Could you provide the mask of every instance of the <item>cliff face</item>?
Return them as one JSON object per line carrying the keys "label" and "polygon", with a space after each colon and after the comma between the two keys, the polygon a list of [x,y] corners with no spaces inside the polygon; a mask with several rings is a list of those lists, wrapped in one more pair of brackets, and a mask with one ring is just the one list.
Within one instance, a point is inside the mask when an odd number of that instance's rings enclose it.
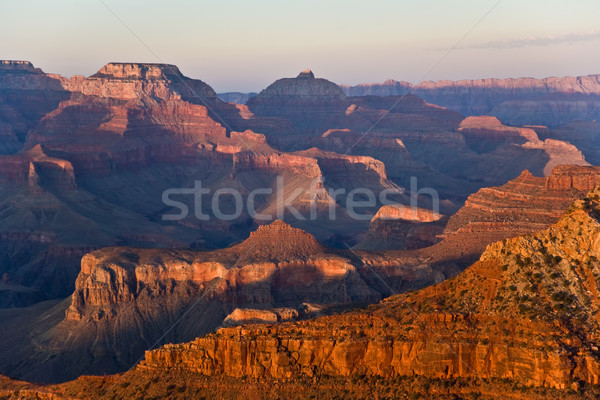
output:
{"label": "cliff face", "polygon": [[560,165],[553,169],[552,174],[546,178],[545,187],[548,190],[558,191],[563,190],[571,190],[581,192],[586,192],[600,184],[600,170],[596,167],[586,167],[567,165]]}
{"label": "cliff face", "polygon": [[[81,267],[70,301],[46,311],[54,317],[31,335],[31,342],[12,333],[2,340],[14,343],[8,348],[21,354],[19,361],[0,362],[0,369],[6,373],[8,368],[22,378],[53,382],[73,378],[83,373],[117,372],[128,368],[142,355],[144,350],[158,340],[182,342],[207,333],[224,324],[270,320],[281,321],[330,313],[334,310],[375,302],[389,294],[389,287],[381,284],[375,276],[385,276],[394,287],[406,290],[441,281],[444,275],[421,258],[402,254],[371,254],[328,250],[316,241],[313,236],[277,220],[270,225],[262,226],[245,241],[230,248],[208,252],[111,247],[89,253],[82,258]],[[5,324],[15,333],[25,328]],[[59,348],[60,355],[49,358]],[[158,335],[168,330],[168,334],[162,338]]]}
{"label": "cliff face", "polygon": [[448,217],[437,216],[427,209],[407,207],[385,206],[381,208],[371,222],[369,231],[365,237],[355,248],[365,249],[422,248],[436,244],[431,248],[422,251],[433,253],[439,252],[467,257],[478,257],[488,244],[507,238],[530,233],[545,229],[556,221],[568,208],[572,202],[600,184],[597,167],[566,165],[557,165],[547,178],[533,176],[529,171],[523,171],[520,176],[501,186],[484,188],[469,196],[462,208]]}
{"label": "cliff face", "polygon": [[590,121],[576,120],[565,125],[551,130],[546,137],[559,140],[566,141],[578,147],[592,165],[600,165],[600,122],[597,120]]}
{"label": "cliff face", "polygon": [[365,84],[354,86],[341,86],[345,93],[355,96],[381,95],[402,95],[409,92],[425,99],[430,102],[444,106],[468,116],[477,115],[494,115],[506,123],[519,125],[534,124],[557,126],[576,119],[591,120],[598,119],[600,88],[600,75],[590,75],[586,76],[536,79],[532,78],[488,79],[451,81],[423,82],[417,85],[390,80],[380,84]]}
{"label": "cliff face", "polygon": [[93,75],[87,78],[77,76],[70,79],[63,79],[62,83],[67,90],[93,96],[116,98],[127,100],[139,99],[141,95],[168,100],[181,99],[192,99],[210,101],[216,99],[216,93],[204,82],[187,78],[180,71],[177,66],[165,64],[113,63],[109,63]]}
{"label": "cliff face", "polygon": [[0,154],[13,154],[19,151],[22,147],[29,129],[33,128],[43,116],[57,107],[60,102],[67,99],[70,93],[62,87],[60,80],[45,74],[39,69],[33,67],[32,63],[25,61],[14,61],[0,60],[0,136],[2,140],[0,144]]}
{"label": "cliff face", "polygon": [[546,228],[560,217],[574,200],[600,184],[597,167],[558,165],[547,178],[535,177],[526,170],[517,178],[500,187],[483,188],[469,197],[462,208],[450,218],[444,232],[445,239],[466,243],[480,243],[480,247],[497,240],[534,232]]}
{"label": "cliff face", "polygon": [[480,261],[455,278],[415,293],[391,297],[370,310],[298,323],[222,329],[215,333],[186,344],[170,345],[146,353],[146,359],[138,368],[142,370],[166,370],[191,371],[206,375],[248,376],[258,378],[295,378],[305,376],[336,375],[348,378],[367,375],[387,378],[417,374],[435,378],[477,377],[482,378],[505,378],[528,385],[567,388],[581,381],[598,385],[600,378],[600,360],[597,353],[597,330],[600,322],[595,311],[600,305],[597,293],[600,288],[597,239],[600,235],[598,192],[593,192],[583,200],[578,200],[563,218],[550,228],[537,234],[504,240],[488,247]]}

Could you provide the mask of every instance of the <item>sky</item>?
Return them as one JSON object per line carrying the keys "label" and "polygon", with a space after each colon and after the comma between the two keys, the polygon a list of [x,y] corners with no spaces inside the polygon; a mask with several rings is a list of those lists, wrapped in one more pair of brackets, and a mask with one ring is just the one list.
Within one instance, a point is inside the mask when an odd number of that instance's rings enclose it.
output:
{"label": "sky", "polygon": [[424,80],[562,76],[600,73],[600,0],[306,0],[293,2],[282,0],[170,0],[0,0],[0,59],[28,60],[46,72],[66,75],[91,75],[108,62],[163,62],[178,65],[186,76],[203,80],[217,91],[260,91],[276,79],[295,76],[304,69],[311,68],[316,75],[343,84],[381,82],[389,78],[417,83]]}

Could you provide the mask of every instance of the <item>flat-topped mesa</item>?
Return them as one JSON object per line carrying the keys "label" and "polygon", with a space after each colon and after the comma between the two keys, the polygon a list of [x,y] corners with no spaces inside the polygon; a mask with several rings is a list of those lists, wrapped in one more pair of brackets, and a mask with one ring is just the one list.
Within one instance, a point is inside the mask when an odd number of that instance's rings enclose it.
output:
{"label": "flat-topped mesa", "polygon": [[551,174],[546,179],[545,186],[546,190],[565,190],[588,191],[593,189],[600,184],[600,170],[598,167],[588,166],[558,165],[553,169]]}
{"label": "flat-topped mesa", "polygon": [[396,204],[398,205],[385,205],[381,207],[371,221],[382,220],[399,220],[411,222],[418,222],[423,223],[432,222],[440,220],[443,216],[442,214],[426,209]]}
{"label": "flat-topped mesa", "polygon": [[474,116],[465,118],[460,124],[458,130],[465,135],[473,138],[478,137],[484,140],[524,142],[538,142],[540,141],[534,129],[528,128],[522,128],[505,126],[499,119],[493,116]]}
{"label": "flat-topped mesa", "polygon": [[305,259],[313,255],[323,253],[324,249],[312,235],[300,229],[295,228],[280,220],[276,220],[270,224],[261,226],[256,231],[251,233],[249,238],[235,247],[251,258],[282,260]]}
{"label": "flat-topped mesa", "polygon": [[[17,105],[13,100],[8,101],[4,100],[9,105],[18,109],[28,109],[23,114],[29,117],[33,116],[40,118],[53,107],[56,107],[59,101],[67,98],[68,93],[64,89],[60,79],[50,74],[45,74],[41,69],[37,68],[29,61],[13,60],[0,60],[0,89],[7,90],[27,91],[25,92],[20,92],[18,97],[22,103]],[[25,102],[25,99],[29,100],[30,96],[32,100]],[[15,128],[16,124],[12,126]]]}
{"label": "flat-topped mesa", "polygon": [[194,103],[203,104],[207,100],[212,101],[216,99],[216,94],[210,86],[199,80],[191,79],[183,75],[177,66],[168,64],[130,63],[117,63],[113,62],[102,67],[98,72],[87,78],[77,76],[70,79],[64,79],[63,84],[68,90],[89,95],[127,100],[137,99],[144,95],[164,100],[182,99]]}
{"label": "flat-topped mesa", "polygon": [[35,68],[32,63],[28,61],[14,60],[0,60],[0,74],[8,71],[12,73],[29,74],[36,74],[41,72],[40,70]]}
{"label": "flat-topped mesa", "polygon": [[177,66],[169,64],[143,63],[120,63],[110,62],[89,78],[106,78],[128,80],[159,80],[170,79],[170,80],[182,78],[184,77]]}

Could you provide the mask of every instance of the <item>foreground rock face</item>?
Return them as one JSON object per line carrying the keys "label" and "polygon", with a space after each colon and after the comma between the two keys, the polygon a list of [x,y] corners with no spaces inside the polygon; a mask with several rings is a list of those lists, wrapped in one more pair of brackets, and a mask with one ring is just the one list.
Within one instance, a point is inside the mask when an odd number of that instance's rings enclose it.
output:
{"label": "foreground rock face", "polygon": [[600,248],[597,243],[600,230],[598,219],[600,192],[592,192],[589,196],[576,202],[566,215],[550,228],[537,234],[509,239],[490,246],[477,263],[455,278],[415,293],[391,297],[370,310],[323,318],[312,321],[266,326],[228,328],[186,344],[170,345],[146,353],[146,359],[138,368],[142,370],[170,369],[215,375],[286,378],[320,375],[392,377],[417,374],[435,378],[477,377],[482,378],[505,378],[528,385],[568,388],[580,381],[592,384],[600,383],[600,360],[597,353],[599,319],[596,310],[600,305],[597,295],[600,288]]}

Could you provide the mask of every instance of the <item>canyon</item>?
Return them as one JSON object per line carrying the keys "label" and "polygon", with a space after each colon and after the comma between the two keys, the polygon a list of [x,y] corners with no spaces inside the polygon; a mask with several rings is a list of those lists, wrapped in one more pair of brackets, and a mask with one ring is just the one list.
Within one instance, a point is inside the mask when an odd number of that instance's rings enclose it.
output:
{"label": "canyon", "polygon": [[[87,397],[147,395],[162,392],[168,383],[170,397],[181,398],[192,395],[231,395],[226,385],[244,396],[263,390],[280,396],[303,382],[311,387],[301,399],[320,392],[341,395],[369,390],[389,396],[412,394],[446,396],[460,395],[482,398],[517,398],[524,395],[538,399],[555,397],[578,398],[597,395],[596,386],[600,375],[598,355],[597,318],[599,278],[600,190],[596,188],[577,201],[550,227],[536,233],[506,239],[489,245],[477,262],[455,277],[417,291],[392,296],[366,308],[304,321],[272,323],[223,328],[187,343],[169,344],[147,351],[143,361],[126,373],[109,377],[84,377],[60,385],[40,386],[7,380],[1,382],[4,393],[24,396],[28,394],[78,397],[85,393]],[[321,250],[313,244],[308,253]],[[424,378],[432,380],[426,385],[419,384]],[[290,229],[277,222],[276,229]]]}
{"label": "canyon", "polygon": [[[296,77],[278,79],[259,93],[218,95],[206,82],[185,76],[174,64],[108,63],[89,77],[48,74],[26,61],[0,61],[0,329],[0,375],[0,396],[54,398],[162,396],[163,389],[182,399],[210,392],[211,396],[254,389],[286,397],[309,385],[306,397],[338,393],[345,384],[356,398],[373,389],[382,396],[407,395],[412,385],[425,395],[517,395],[513,385],[521,385],[529,398],[564,397],[584,388],[592,397],[600,372],[597,356],[597,249],[600,171],[597,117],[600,92],[598,77],[423,82],[419,86],[397,81],[351,87],[336,84],[305,69]],[[239,209],[237,197],[221,193],[233,189],[244,206]],[[209,194],[198,199],[199,188]]]}
{"label": "canyon", "polygon": [[586,198],[577,201],[561,219],[547,230],[535,234],[507,239],[489,246],[478,262],[453,279],[410,294],[393,296],[368,310],[321,318],[308,322],[221,329],[215,333],[186,344],[170,345],[147,353],[140,369],[182,369],[205,375],[245,376],[268,379],[321,374],[348,376],[363,375],[390,378],[400,375],[412,374],[446,378],[466,377],[507,378],[530,385],[565,389],[575,380],[597,385],[600,372],[596,349],[598,320],[595,315],[598,300],[595,294],[598,288],[597,238],[599,234],[598,209],[598,191],[592,191]]}
{"label": "canyon", "polygon": [[[241,243],[221,250],[205,251],[146,249],[127,247],[109,247],[83,255],[73,294],[62,302],[50,302],[28,311],[29,315],[6,310],[0,326],[13,333],[0,339],[0,348],[20,355],[18,363],[6,352],[0,350],[0,370],[20,379],[50,382],[72,379],[83,373],[119,372],[135,364],[145,349],[157,343],[182,342],[210,332],[221,326],[292,320],[300,321],[379,301],[392,294],[423,288],[457,275],[470,263],[476,260],[490,243],[547,228],[564,213],[572,202],[600,183],[600,170],[596,167],[558,166],[548,178],[536,178],[527,172],[502,187],[483,189],[471,196],[459,212],[449,217],[426,210],[383,206],[371,223],[369,238],[351,250],[330,249],[320,244],[312,235],[278,220],[260,227]],[[42,315],[52,316],[25,336],[23,320],[37,319]]]}

